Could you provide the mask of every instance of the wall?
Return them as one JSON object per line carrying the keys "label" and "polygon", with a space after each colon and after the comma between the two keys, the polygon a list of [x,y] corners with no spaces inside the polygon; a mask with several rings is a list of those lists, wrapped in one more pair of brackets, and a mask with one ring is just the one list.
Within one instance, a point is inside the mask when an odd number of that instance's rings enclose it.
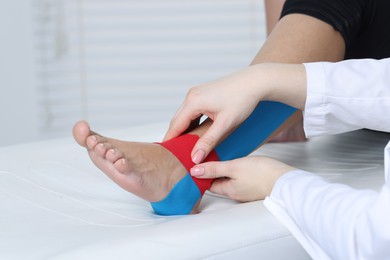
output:
{"label": "wall", "polygon": [[33,32],[31,20],[31,10],[30,1],[22,0],[13,0],[11,1],[2,1],[2,6],[0,9],[0,145],[5,145],[36,140],[38,137],[35,88],[34,90],[33,56],[32,35]]}
{"label": "wall", "polygon": [[73,123],[83,117],[99,130],[105,128],[112,129],[169,120],[182,101],[188,88],[194,85],[217,78],[249,64],[264,39],[265,31],[262,0],[229,1],[219,0],[186,1],[174,0],[117,0],[107,1],[85,0],[15,0],[3,1],[0,15],[0,146],[56,137],[70,136]]}

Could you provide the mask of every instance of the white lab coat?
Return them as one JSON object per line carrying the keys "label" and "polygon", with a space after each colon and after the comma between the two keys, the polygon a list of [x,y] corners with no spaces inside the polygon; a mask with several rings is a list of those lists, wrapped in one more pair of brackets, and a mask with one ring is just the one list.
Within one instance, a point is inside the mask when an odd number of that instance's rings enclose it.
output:
{"label": "white lab coat", "polygon": [[[264,202],[266,206],[293,234],[313,259],[390,259],[390,142],[385,149],[385,182],[380,192],[368,190],[357,190],[345,185],[329,183],[317,175],[301,170],[297,170],[287,173],[277,181],[270,196]],[[390,132],[390,59],[376,60],[365,59],[361,60],[350,60],[337,63],[329,63],[325,62],[305,64],[307,79],[307,98],[304,111],[304,126],[305,132],[308,137],[320,135],[340,133],[363,128]]]}

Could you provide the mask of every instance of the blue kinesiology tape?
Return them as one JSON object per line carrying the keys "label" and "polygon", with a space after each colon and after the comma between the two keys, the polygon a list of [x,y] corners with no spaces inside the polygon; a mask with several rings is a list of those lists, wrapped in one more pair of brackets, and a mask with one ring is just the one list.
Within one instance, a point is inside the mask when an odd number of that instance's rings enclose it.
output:
{"label": "blue kinesiology tape", "polygon": [[[231,160],[245,156],[251,153],[258,147],[288,118],[298,110],[294,108],[278,102],[268,101],[262,101],[255,109],[252,113],[237,129],[215,148],[216,153],[221,161]],[[166,198],[158,202],[152,202],[151,205],[156,213],[162,215],[185,215],[190,213],[201,197],[201,193],[189,174],[187,173],[185,177],[176,184]]]}
{"label": "blue kinesiology tape", "polygon": [[279,102],[267,101],[262,101],[255,109],[249,117],[230,135],[215,148],[216,153],[221,161],[230,160],[246,156],[252,152],[257,148],[278,128],[293,114],[297,111],[297,109]]}
{"label": "blue kinesiology tape", "polygon": [[172,189],[166,198],[158,202],[151,202],[151,206],[156,213],[160,215],[186,215],[190,213],[194,207],[201,197],[201,193],[190,175],[187,173]]}

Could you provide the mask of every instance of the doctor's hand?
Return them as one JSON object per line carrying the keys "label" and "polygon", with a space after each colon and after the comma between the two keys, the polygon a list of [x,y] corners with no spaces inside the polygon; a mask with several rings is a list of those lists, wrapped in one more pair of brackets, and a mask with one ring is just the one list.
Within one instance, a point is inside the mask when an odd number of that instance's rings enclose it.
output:
{"label": "doctor's hand", "polygon": [[219,142],[241,124],[251,113],[259,102],[263,97],[261,86],[259,88],[259,82],[255,81],[256,67],[249,67],[214,81],[197,86],[190,89],[183,103],[171,121],[169,128],[163,141],[179,136],[188,129],[192,122],[204,115],[211,119],[212,123],[208,129],[200,138],[194,147],[191,157],[195,163],[200,163]]}
{"label": "doctor's hand", "polygon": [[171,121],[169,128],[164,138],[164,141],[174,138],[182,134],[202,116],[204,115],[211,119],[211,124],[204,134],[200,136],[192,151],[191,158],[195,164],[201,163],[210,152],[218,144],[245,120],[262,100],[278,101],[295,107],[301,109],[304,107],[306,95],[306,79],[305,70],[303,65],[263,63],[251,66],[214,81],[191,88],[186,97],[183,103]]}
{"label": "doctor's hand", "polygon": [[260,200],[270,195],[274,185],[279,177],[288,172],[296,169],[281,162],[271,158],[259,156],[250,156],[225,162],[208,162],[197,165],[192,168],[190,172],[192,176],[199,178],[215,178],[215,179],[210,189],[211,192],[229,197],[231,199],[244,202]]}

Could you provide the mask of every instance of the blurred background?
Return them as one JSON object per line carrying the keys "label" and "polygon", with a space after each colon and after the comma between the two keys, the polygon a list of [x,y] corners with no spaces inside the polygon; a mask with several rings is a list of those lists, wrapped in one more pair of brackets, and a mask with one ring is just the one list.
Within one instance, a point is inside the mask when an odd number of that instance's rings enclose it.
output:
{"label": "blurred background", "polygon": [[266,33],[263,0],[82,0],[2,0],[0,17],[0,146],[53,138],[70,136],[73,124],[80,119],[86,119],[96,129],[115,129],[159,122],[168,122],[182,101],[187,91],[191,87],[216,78],[248,65],[264,41]]}

